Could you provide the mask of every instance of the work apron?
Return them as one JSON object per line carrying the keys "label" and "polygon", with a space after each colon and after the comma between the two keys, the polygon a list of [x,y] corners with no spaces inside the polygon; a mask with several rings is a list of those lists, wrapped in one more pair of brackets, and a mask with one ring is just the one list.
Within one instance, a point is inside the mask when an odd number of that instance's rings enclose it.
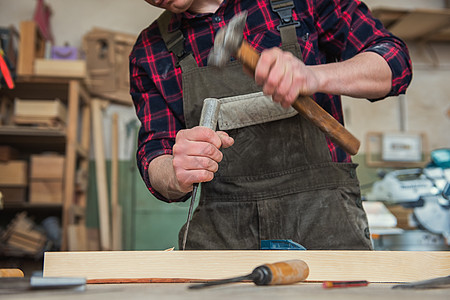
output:
{"label": "work apron", "polygon": [[[361,204],[361,198],[355,163],[333,163],[324,134],[310,122],[292,110],[286,110],[264,95],[251,77],[244,73],[238,61],[229,62],[222,70],[215,67],[198,67],[191,53],[181,59],[184,112],[187,129],[198,125],[204,98],[220,98],[222,103],[219,118],[219,130],[225,130],[235,141],[234,145],[226,149],[221,149],[223,156],[213,180],[201,184],[200,200],[191,221],[186,246],[188,250],[201,249],[221,250],[226,249],[260,249],[260,240],[281,239],[290,239],[309,249],[371,249],[367,219]],[[282,30],[282,48],[300,57],[300,47],[297,41],[295,27]],[[184,236],[185,224],[179,234],[179,244]]]}

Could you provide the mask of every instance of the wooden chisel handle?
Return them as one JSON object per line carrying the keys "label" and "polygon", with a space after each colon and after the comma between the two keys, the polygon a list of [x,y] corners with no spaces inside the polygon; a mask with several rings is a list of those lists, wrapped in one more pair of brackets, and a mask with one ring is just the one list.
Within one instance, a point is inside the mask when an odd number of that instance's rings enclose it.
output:
{"label": "wooden chisel handle", "polygon": [[24,277],[24,274],[22,270],[14,268],[8,268],[6,269],[0,269],[0,277]]}
{"label": "wooden chisel handle", "polygon": [[[349,154],[354,155],[358,152],[360,145],[360,141],[354,136],[340,123],[332,116],[327,112],[310,97],[308,96],[299,96],[292,105],[302,116],[309,120],[330,138],[334,142]],[[247,67],[254,72],[258,61],[260,57],[259,53],[244,40],[243,40],[241,45],[236,54],[236,57]]]}

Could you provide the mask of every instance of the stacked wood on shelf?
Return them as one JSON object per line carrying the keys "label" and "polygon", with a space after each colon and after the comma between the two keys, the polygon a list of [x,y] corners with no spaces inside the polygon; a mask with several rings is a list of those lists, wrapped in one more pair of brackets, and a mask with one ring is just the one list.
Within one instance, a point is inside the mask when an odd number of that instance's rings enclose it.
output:
{"label": "stacked wood on shelf", "polygon": [[13,122],[17,125],[39,125],[49,127],[62,127],[66,124],[67,118],[67,110],[65,105],[58,99],[48,100],[22,99],[16,98],[14,101],[14,111]]}
{"label": "stacked wood on shelf", "polygon": [[26,212],[21,212],[11,221],[6,230],[1,236],[1,242],[5,247],[4,251],[7,253],[15,253],[19,252],[32,255],[37,255],[41,254],[46,245],[47,239],[45,234],[35,229],[36,225],[27,215]]}
{"label": "stacked wood on shelf", "polygon": [[27,161],[15,159],[18,157],[17,150],[9,146],[0,146],[0,191],[2,195],[2,204],[9,204],[24,203],[26,200],[26,191],[28,183],[28,165]]}
{"label": "stacked wood on shelf", "polygon": [[64,156],[52,153],[31,155],[30,162],[30,187],[29,202],[35,204],[62,204],[63,200],[64,165],[65,161]]}

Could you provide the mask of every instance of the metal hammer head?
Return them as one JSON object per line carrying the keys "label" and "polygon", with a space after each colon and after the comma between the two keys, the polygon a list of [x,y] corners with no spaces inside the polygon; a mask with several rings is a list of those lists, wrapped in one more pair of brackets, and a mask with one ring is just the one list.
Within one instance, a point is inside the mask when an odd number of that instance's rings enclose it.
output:
{"label": "metal hammer head", "polygon": [[220,29],[216,35],[213,48],[210,53],[208,59],[208,65],[216,66],[221,67],[225,65],[229,60],[231,55],[232,55],[238,50],[241,45],[243,38],[243,31],[246,23],[247,13],[245,10],[231,19],[228,25]]}

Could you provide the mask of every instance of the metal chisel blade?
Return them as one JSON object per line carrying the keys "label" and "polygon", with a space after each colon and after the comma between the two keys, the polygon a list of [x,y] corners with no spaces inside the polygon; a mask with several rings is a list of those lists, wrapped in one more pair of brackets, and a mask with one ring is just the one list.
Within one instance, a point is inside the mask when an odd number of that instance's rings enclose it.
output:
{"label": "metal chisel blade", "polygon": [[[219,100],[214,98],[207,98],[203,100],[203,105],[199,123],[199,126],[207,127],[215,131],[216,130],[217,122],[221,105]],[[185,249],[190,223],[192,218],[194,205],[199,185],[199,183],[193,183],[193,190],[191,196],[191,201],[189,209],[187,221],[185,230],[182,245],[182,250],[186,250]]]}
{"label": "metal chisel blade", "polygon": [[186,243],[187,241],[187,237],[189,229],[190,222],[192,218],[193,213],[193,209],[197,192],[199,185],[200,184],[196,183],[193,186],[193,190],[191,196],[191,200],[189,208],[186,226],[183,238],[182,249],[183,250],[185,250]]}

